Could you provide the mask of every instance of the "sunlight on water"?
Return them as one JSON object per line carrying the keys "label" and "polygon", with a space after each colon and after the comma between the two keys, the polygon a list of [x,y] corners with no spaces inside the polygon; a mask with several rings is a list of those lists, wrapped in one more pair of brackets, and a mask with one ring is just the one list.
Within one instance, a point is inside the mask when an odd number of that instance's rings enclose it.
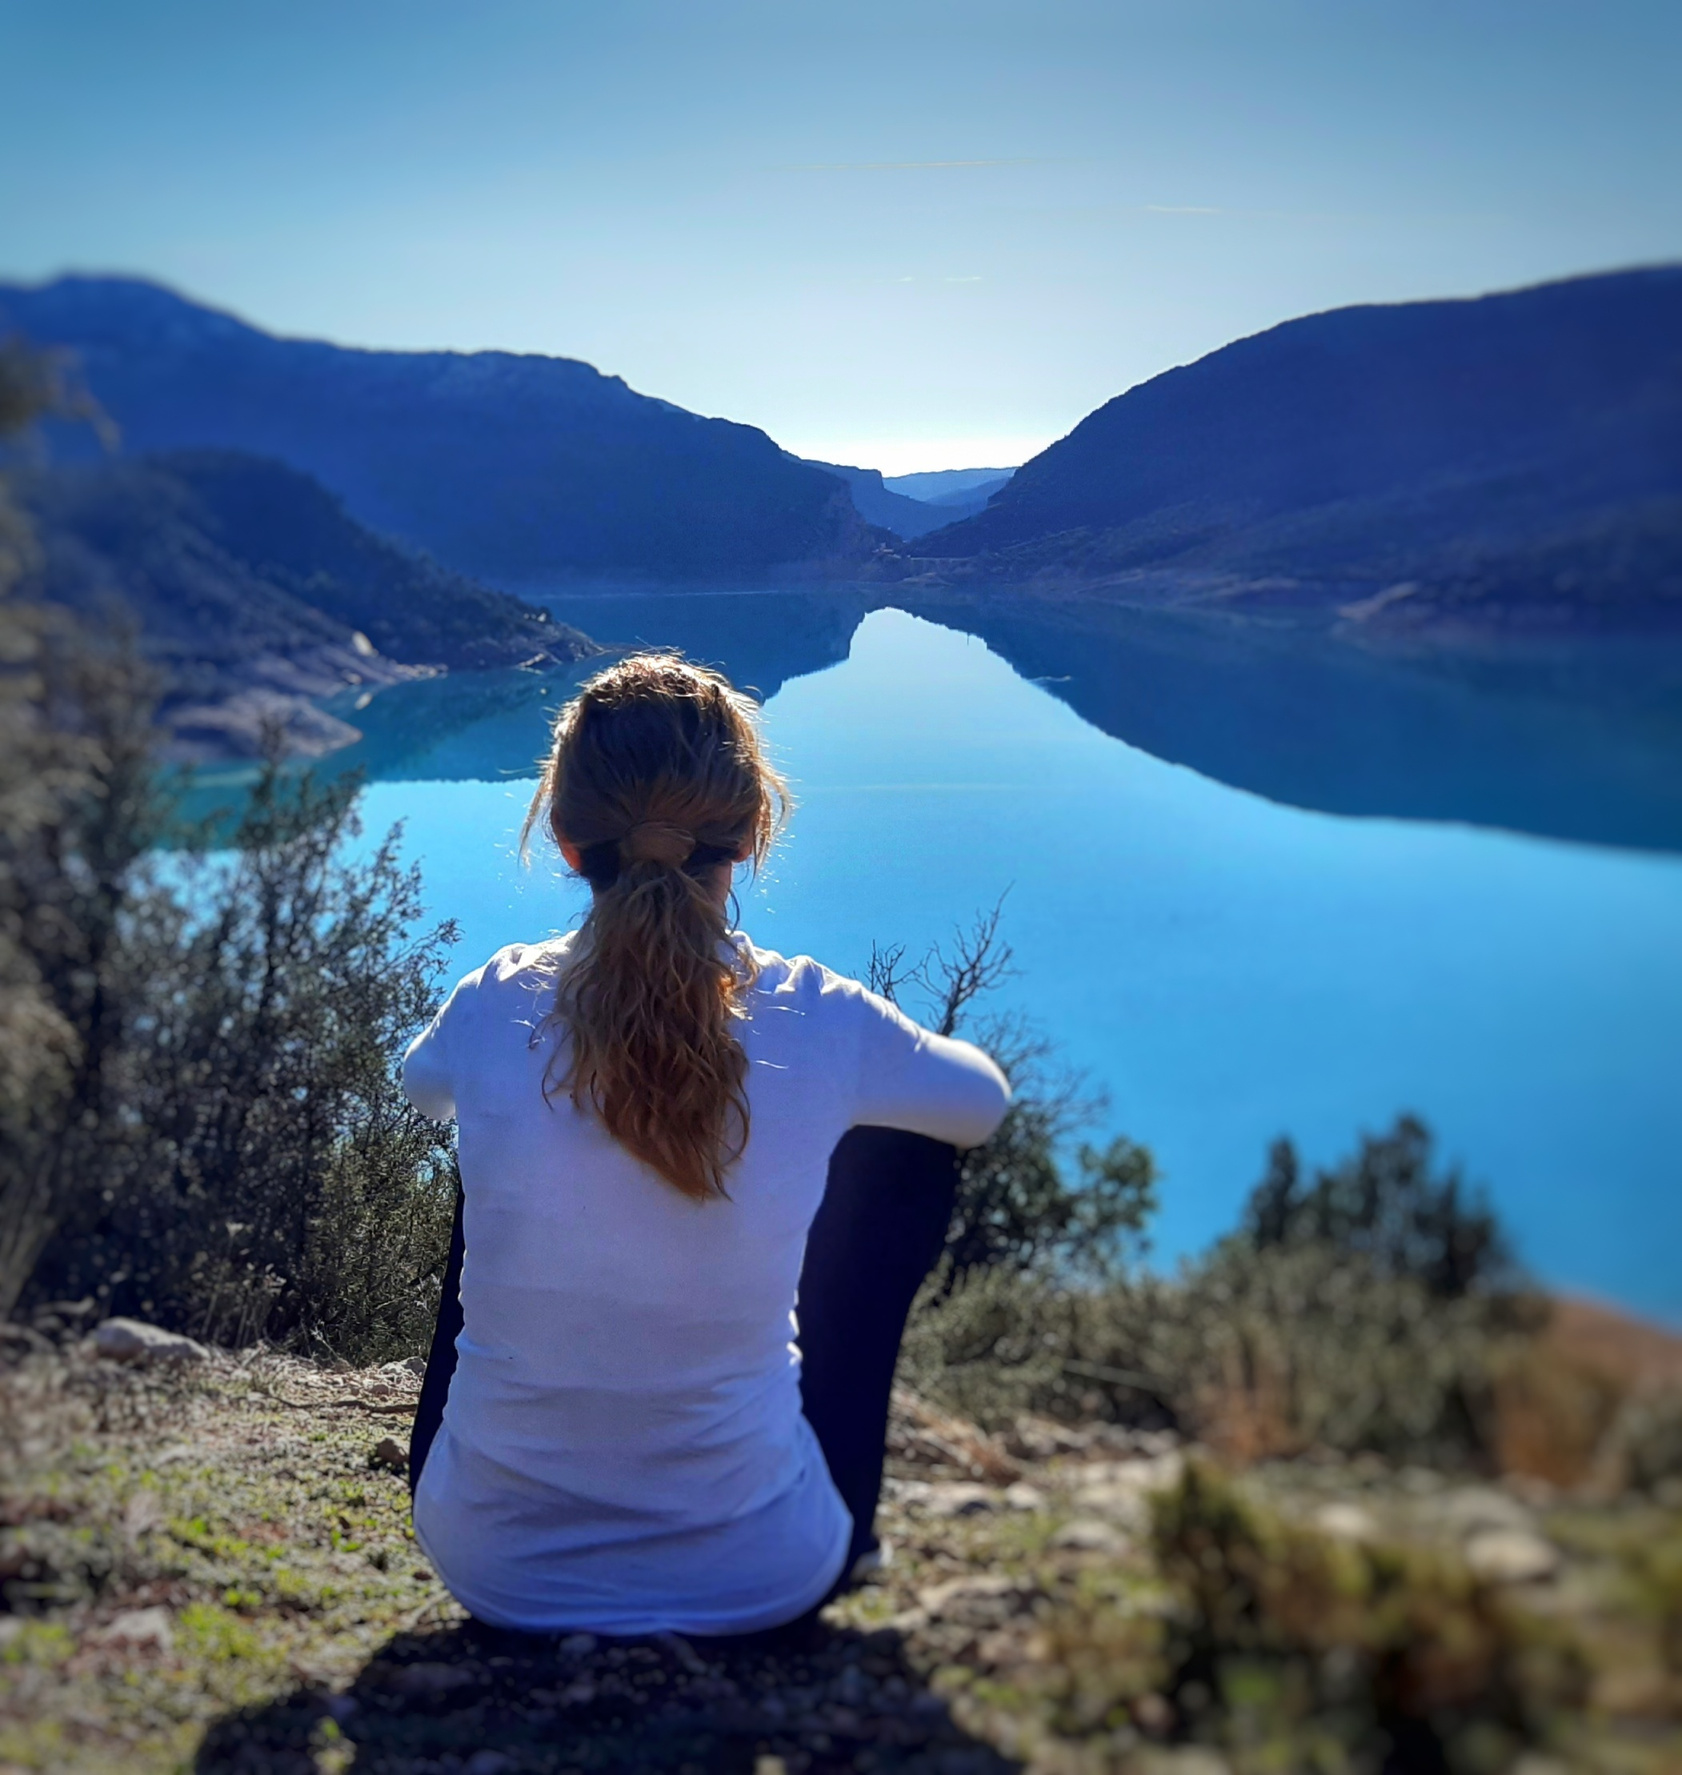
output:
{"label": "sunlight on water", "polygon": [[[1007,892],[1006,927],[1020,970],[1004,996],[1039,1019],[1112,1098],[1107,1125],[1152,1145],[1168,1175],[1156,1250],[1165,1259],[1197,1247],[1228,1227],[1275,1134],[1292,1133],[1311,1159],[1328,1160],[1406,1107],[1422,1114],[1473,1177],[1485,1180],[1545,1277],[1682,1320],[1682,1176],[1682,859],[1594,849],[1455,826],[1341,818],[1277,806],[1160,761],[1101,733],[972,639],[892,610],[866,617],[844,665],[788,682],[766,707],[766,729],[800,801],[790,837],[763,881],[743,893],[743,922],[762,944],[861,971],[873,940],[923,947]],[[512,854],[530,783],[390,782],[368,791],[369,829],[403,818],[435,912],[462,921],[464,970],[502,944],[567,924],[579,908],[578,889],[557,881],[546,851],[523,877]]]}

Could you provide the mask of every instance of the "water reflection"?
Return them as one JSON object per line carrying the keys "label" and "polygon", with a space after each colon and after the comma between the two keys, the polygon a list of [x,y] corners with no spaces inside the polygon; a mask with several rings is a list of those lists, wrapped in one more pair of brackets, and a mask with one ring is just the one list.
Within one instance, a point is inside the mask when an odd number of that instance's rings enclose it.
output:
{"label": "water reflection", "polygon": [[[1551,836],[1656,849],[1682,849],[1682,649],[1604,643],[1448,662],[1380,656],[1322,636],[1113,607],[1039,603],[996,596],[940,605],[896,596],[896,605],[980,638],[1105,733],[1212,778],[1286,804],[1324,811],[1465,822]],[[612,646],[678,646],[768,700],[791,680],[841,662],[871,602],[862,592],[535,594],[561,617]],[[388,691],[360,711],[343,710],[365,737],[332,761],[384,780],[493,780],[532,772],[550,714],[590,665],[559,672],[462,674]]]}

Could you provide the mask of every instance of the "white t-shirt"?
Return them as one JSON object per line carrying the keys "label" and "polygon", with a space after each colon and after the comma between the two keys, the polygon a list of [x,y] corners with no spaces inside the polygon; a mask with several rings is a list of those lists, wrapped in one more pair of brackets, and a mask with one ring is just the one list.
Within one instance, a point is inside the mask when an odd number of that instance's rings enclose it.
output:
{"label": "white t-shirt", "polygon": [[737,1032],[747,1055],[751,1138],[725,1180],[730,1199],[698,1202],[681,1194],[543,1080],[565,1077],[564,1035],[541,1027],[573,937],[508,948],[462,981],[404,1059],[405,1090],[426,1115],[457,1119],[464,1200],[463,1328],[442,1427],[429,1453],[414,1503],[416,1535],[455,1597],[487,1623],[531,1630],[734,1633],[780,1624],[811,1608],[839,1577],[852,1526],[800,1406],[794,1307],[807,1233],[821,1201],[831,1150],[850,1126],[875,1124],[970,1147],[991,1135],[1009,1103],[1004,1075],[977,1048],[924,1031],[890,1004],[811,960],[754,950],[760,972]]}

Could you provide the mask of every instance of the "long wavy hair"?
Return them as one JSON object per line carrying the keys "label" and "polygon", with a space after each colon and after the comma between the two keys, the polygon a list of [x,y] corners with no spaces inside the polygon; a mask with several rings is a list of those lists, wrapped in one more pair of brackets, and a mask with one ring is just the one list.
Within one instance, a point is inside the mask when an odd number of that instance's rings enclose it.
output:
{"label": "long wavy hair", "polygon": [[522,850],[541,819],[559,843],[578,852],[578,870],[594,892],[574,953],[558,975],[551,1019],[568,1035],[566,1068],[545,1089],[566,1089],[577,1108],[594,1114],[620,1143],[684,1194],[700,1201],[725,1196],[725,1173],[745,1149],[749,1133],[745,1053],[733,1029],[755,975],[749,953],[730,944],[718,871],[745,860],[760,865],[787,811],[787,788],[765,755],[750,703],[721,675],[668,653],[629,656],[589,679],[556,720],[553,743],[522,831]]}

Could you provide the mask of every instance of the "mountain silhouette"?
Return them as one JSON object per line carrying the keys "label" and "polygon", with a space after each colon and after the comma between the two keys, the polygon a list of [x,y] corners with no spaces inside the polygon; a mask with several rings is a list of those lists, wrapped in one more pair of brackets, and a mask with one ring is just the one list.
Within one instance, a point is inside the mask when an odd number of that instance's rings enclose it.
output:
{"label": "mountain silhouette", "polygon": [[1147,575],[1203,576],[1227,601],[1246,593],[1263,603],[1335,606],[1344,620],[1393,628],[1420,620],[1618,627],[1682,618],[1682,267],[1661,267],[1577,279],[1475,299],[1347,308],[1294,320],[1158,376],[1109,402],[1016,472],[981,513],[919,539],[905,571],[976,584],[1108,580],[1152,591]]}
{"label": "mountain silhouette", "polygon": [[[582,362],[533,355],[359,350],[273,336],[149,282],[120,278],[65,277],[39,287],[0,285],[0,326],[73,353],[89,392],[117,424],[128,449],[233,448],[277,459],[322,481],[361,523],[426,550],[456,569],[512,583],[567,579],[749,580],[788,567],[819,574],[869,555],[882,539],[860,518],[838,477],[785,455],[764,432],[646,397]],[[58,454],[93,454],[91,435],[61,428],[54,442]]]}
{"label": "mountain silhouette", "polygon": [[328,751],[357,737],[354,727],[317,709],[317,699],[360,687],[371,690],[438,669],[564,665],[597,651],[590,639],[541,610],[412,554],[363,528],[317,482],[279,463],[229,451],[202,451],[29,469],[13,477],[39,542],[40,564],[27,588],[34,595],[93,616],[122,611],[163,680],[163,716],[180,756],[214,757],[258,749],[264,725],[281,725],[296,751]]}

